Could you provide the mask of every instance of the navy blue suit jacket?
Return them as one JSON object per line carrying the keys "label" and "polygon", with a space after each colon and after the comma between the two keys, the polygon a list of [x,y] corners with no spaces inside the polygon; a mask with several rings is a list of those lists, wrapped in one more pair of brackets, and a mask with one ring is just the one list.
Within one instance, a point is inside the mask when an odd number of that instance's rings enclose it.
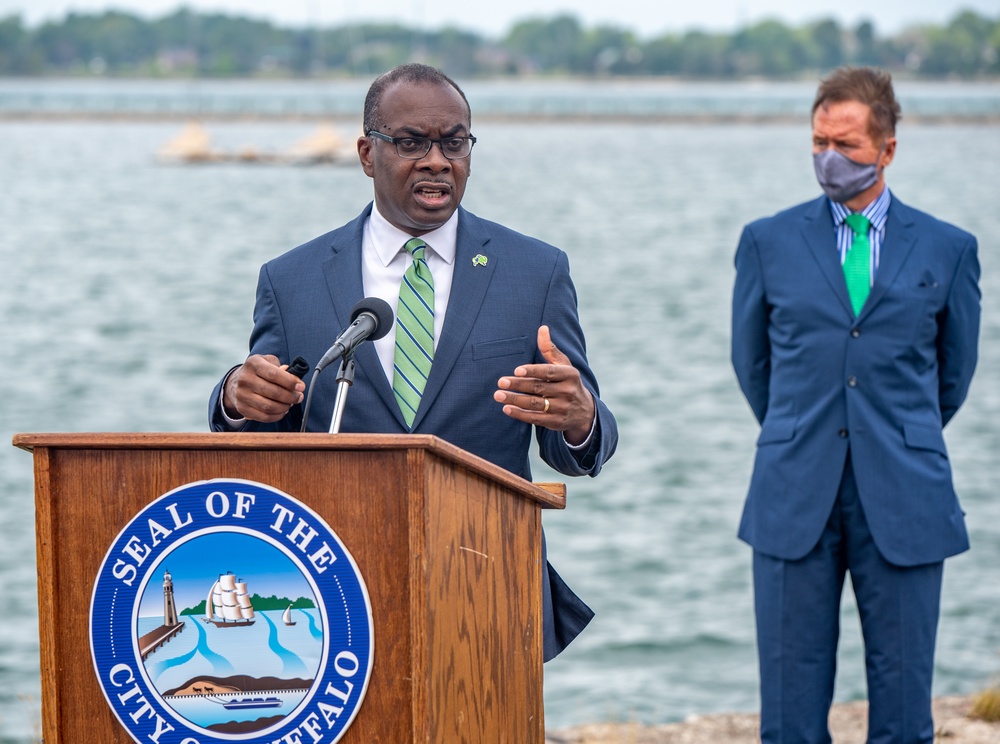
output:
{"label": "navy blue suit jacket", "polygon": [[[342,419],[341,432],[431,433],[529,480],[529,452],[533,427],[506,416],[493,398],[498,380],[522,364],[545,363],[536,346],[538,326],[549,325],[555,345],[569,357],[596,401],[597,429],[589,447],[583,453],[570,451],[561,433],[541,428],[534,430],[542,459],[562,475],[596,475],[618,445],[616,420],[598,397],[598,384],[589,366],[566,254],[557,248],[482,219],[460,208],[453,282],[444,325],[426,387],[411,430],[407,428],[372,343],[356,349],[356,374]],[[273,354],[286,363],[299,354],[314,366],[342,329],[351,324],[350,310],[362,296],[362,230],[371,210],[370,205],[358,218],[265,264],[260,271],[250,346],[250,354]],[[593,614],[549,566],[543,575],[545,658],[553,658],[586,626]],[[327,431],[337,390],[333,366],[319,377],[309,413],[309,430]],[[271,424],[251,422],[249,431],[298,431],[302,412],[298,405],[282,421]],[[221,380],[209,402],[210,425],[215,432],[227,430],[219,405]],[[487,257],[486,265],[472,263],[478,253]]]}
{"label": "navy blue suit jacket", "polygon": [[732,360],[741,387],[761,427],[754,468],[739,534],[759,552],[789,561],[801,558],[817,543],[836,498],[849,450],[866,519],[881,555],[893,564],[907,566],[940,561],[969,547],[963,516],[955,492],[942,430],[964,401],[976,364],[980,315],[979,268],[975,237],[891,198],[878,270],[870,296],[856,319],[853,315],[836,247],[835,230],[827,198],[823,197],[746,226],[738,245],[732,316]]}

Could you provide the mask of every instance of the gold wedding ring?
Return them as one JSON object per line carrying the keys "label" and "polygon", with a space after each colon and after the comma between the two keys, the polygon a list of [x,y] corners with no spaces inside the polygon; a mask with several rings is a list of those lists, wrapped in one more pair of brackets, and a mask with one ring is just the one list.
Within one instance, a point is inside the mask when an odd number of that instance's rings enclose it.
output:
{"label": "gold wedding ring", "polygon": [[548,413],[550,405],[550,403],[549,399],[545,398],[543,398],[544,404],[543,413]]}

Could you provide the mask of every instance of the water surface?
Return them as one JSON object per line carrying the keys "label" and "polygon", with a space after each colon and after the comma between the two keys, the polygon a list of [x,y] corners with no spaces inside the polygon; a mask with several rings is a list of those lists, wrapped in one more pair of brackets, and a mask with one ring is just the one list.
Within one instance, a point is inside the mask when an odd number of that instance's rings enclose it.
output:
{"label": "water surface", "polygon": [[[569,252],[592,362],[622,431],[619,451],[599,478],[570,481],[568,510],[545,514],[551,561],[598,614],[589,630],[545,670],[547,724],[553,727],[598,720],[674,721],[695,712],[755,709],[757,694],[749,551],[735,536],[758,429],[736,385],[728,360],[732,253],[743,223],[815,195],[807,126],[482,123],[465,203],[472,211],[558,245]],[[246,354],[257,269],[264,260],[354,217],[371,197],[371,185],[360,169],[229,165],[190,167],[159,165],[152,154],[179,129],[177,124],[0,122],[0,268],[6,283],[0,298],[0,326],[7,358],[0,376],[0,441],[22,431],[204,431],[207,395],[218,377]],[[984,316],[981,361],[967,404],[946,432],[974,549],[947,564],[935,686],[937,694],[974,692],[1000,673],[1000,504],[996,452],[1000,450],[1000,241],[995,184],[1000,155],[1000,130],[984,126],[904,126],[888,182],[898,198],[967,228],[980,239]],[[38,648],[31,455],[0,446],[0,583],[4,599],[4,632],[0,636],[0,742],[29,742],[39,723]],[[310,132],[311,124],[209,124],[219,147],[282,148]],[[838,701],[865,696],[860,636],[849,591],[845,597]],[[538,467],[538,480],[562,479]]]}

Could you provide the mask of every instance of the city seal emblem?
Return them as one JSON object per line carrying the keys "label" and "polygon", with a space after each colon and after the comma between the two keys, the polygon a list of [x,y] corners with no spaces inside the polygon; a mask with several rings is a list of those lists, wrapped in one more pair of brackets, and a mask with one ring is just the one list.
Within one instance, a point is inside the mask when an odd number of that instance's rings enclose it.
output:
{"label": "city seal emblem", "polygon": [[337,742],[360,710],[372,671],[374,638],[371,607],[364,581],[346,547],[321,517],[300,501],[267,485],[233,478],[189,483],[159,497],[132,518],[107,551],[95,583],[90,612],[90,641],[95,670],[105,698],[119,721],[136,742],[165,744]]}

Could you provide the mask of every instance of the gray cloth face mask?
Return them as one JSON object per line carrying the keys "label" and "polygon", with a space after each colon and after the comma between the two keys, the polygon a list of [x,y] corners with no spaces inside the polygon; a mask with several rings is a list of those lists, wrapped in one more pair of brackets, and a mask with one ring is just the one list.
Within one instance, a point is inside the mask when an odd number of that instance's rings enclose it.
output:
{"label": "gray cloth face mask", "polygon": [[877,182],[879,173],[878,163],[885,147],[884,143],[874,163],[859,163],[850,159],[835,149],[827,149],[813,155],[815,173],[823,191],[832,201],[843,203],[863,192]]}

